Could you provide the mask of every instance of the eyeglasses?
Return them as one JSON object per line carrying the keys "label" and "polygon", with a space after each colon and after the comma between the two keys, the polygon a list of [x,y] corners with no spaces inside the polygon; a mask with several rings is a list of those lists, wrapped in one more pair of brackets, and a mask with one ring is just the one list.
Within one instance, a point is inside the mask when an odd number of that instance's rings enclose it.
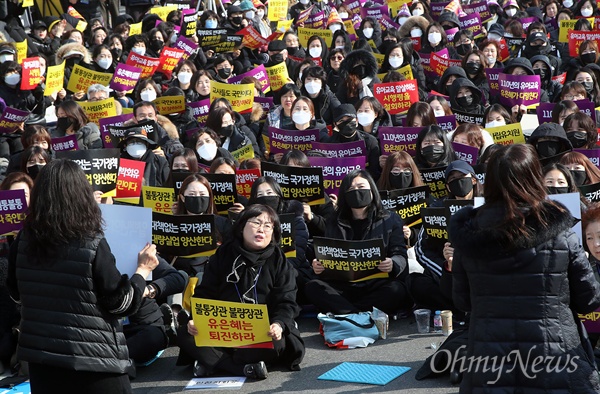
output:
{"label": "eyeglasses", "polygon": [[566,100],[570,100],[574,101],[583,100],[584,98],[584,96],[580,94],[575,95],[571,94],[567,94],[569,95],[565,95],[564,98]]}
{"label": "eyeglasses", "polygon": [[344,60],[344,57],[343,56],[333,56],[329,59],[332,60],[340,61]]}
{"label": "eyeglasses", "polygon": [[397,167],[395,167],[391,170],[391,174],[395,175],[399,175],[403,173],[409,174],[407,173],[412,173],[412,171],[410,168],[406,168],[402,169]]}
{"label": "eyeglasses", "polygon": [[272,232],[273,230],[273,225],[272,223],[256,221],[252,220],[248,220],[247,223],[250,224],[253,229],[257,230],[261,228],[262,227],[265,232]]}

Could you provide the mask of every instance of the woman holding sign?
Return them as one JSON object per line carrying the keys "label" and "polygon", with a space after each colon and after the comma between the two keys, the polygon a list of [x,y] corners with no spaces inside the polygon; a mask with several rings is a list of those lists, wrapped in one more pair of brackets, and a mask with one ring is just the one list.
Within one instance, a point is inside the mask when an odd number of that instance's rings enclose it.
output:
{"label": "woman holding sign", "polygon": [[187,334],[181,329],[177,338],[181,349],[180,364],[186,355],[189,361],[195,360],[194,375],[198,377],[208,376],[220,372],[260,379],[266,379],[268,374],[265,362],[282,363],[289,366],[291,370],[299,370],[299,365],[304,355],[304,344],[294,321],[300,309],[296,302],[296,293],[295,272],[292,266],[288,263],[279,245],[281,235],[280,222],[277,214],[272,208],[262,205],[252,205],[244,211],[234,225],[232,237],[222,245],[212,257],[206,267],[202,281],[195,289],[194,297],[234,302],[256,304],[266,304],[268,310],[270,327],[267,335],[273,339],[273,349],[253,348],[196,347],[192,336],[197,335],[200,330],[208,330],[208,327],[196,327],[193,320],[188,321]]}
{"label": "woman holding sign", "polygon": [[[377,278],[354,282],[349,282],[315,279],[306,284],[305,291],[309,300],[323,313],[345,314],[371,311],[374,306],[391,315],[400,309],[411,307],[413,303],[403,281],[408,275],[407,250],[403,235],[403,223],[398,214],[384,209],[375,182],[366,170],[354,170],[344,178],[339,190],[337,214],[327,222],[325,237],[346,240],[359,240],[384,239],[385,254],[378,266],[378,270],[388,274],[388,278]],[[312,263],[313,272],[319,276],[326,270],[321,262],[315,259]]]}

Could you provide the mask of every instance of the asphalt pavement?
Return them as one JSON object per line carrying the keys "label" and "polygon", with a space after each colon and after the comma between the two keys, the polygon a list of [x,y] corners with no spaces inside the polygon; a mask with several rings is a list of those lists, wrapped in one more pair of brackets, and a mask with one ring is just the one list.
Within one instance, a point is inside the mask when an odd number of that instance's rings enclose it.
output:
{"label": "asphalt pavement", "polygon": [[[458,393],[458,387],[450,384],[448,375],[420,381],[415,380],[416,373],[426,358],[434,352],[431,345],[437,345],[446,338],[440,334],[417,334],[416,323],[413,316],[391,322],[387,340],[379,340],[366,348],[341,350],[328,348],[324,343],[323,338],[318,331],[318,320],[314,317],[305,317],[298,320],[299,327],[306,346],[306,352],[301,371],[291,372],[284,367],[278,368],[270,368],[268,379],[260,381],[247,380],[241,388],[233,390],[242,393],[310,393],[314,392],[325,393],[371,393],[390,392],[439,394],[444,393]],[[133,392],[137,394],[157,394],[187,392],[220,392],[224,390],[183,390],[193,377],[191,367],[179,367],[175,365],[179,349],[174,347],[166,350],[159,359],[148,367],[138,368],[136,379],[132,380]],[[411,367],[411,370],[384,386],[371,385],[318,380],[319,376],[343,362],[352,362]]]}

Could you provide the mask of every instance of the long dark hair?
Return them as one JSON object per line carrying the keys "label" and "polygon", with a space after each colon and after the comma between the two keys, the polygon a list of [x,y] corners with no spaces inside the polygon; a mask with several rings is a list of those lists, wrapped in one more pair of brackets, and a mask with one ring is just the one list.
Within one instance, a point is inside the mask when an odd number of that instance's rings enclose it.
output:
{"label": "long dark hair", "polygon": [[511,244],[521,237],[531,237],[531,229],[526,224],[526,219],[531,216],[545,228],[548,223],[544,213],[546,204],[552,204],[562,211],[557,205],[550,201],[546,201],[547,190],[543,182],[542,170],[534,147],[529,144],[515,144],[502,147],[492,154],[487,166],[484,194],[486,204],[480,209],[485,210],[486,206],[501,205],[505,211],[503,221],[497,226],[499,231],[503,232],[507,239],[507,243]]}
{"label": "long dark hair", "polygon": [[360,177],[366,179],[370,186],[373,198],[371,203],[367,209],[368,215],[374,213],[376,218],[382,217],[385,212],[385,210],[382,204],[378,189],[371,175],[364,169],[355,170],[347,174],[342,181],[338,195],[338,206],[337,215],[339,219],[344,219],[348,220],[352,218],[351,208],[346,201],[345,196],[355,178]]}
{"label": "long dark hair", "polygon": [[[416,143],[415,163],[421,168],[432,168],[447,165],[455,159],[455,154],[451,144],[446,137],[446,133],[438,125],[430,125],[425,127],[419,132]],[[442,141],[445,154],[440,160],[432,166],[426,160],[421,151],[423,142],[428,135],[433,135],[441,141]]]}
{"label": "long dark hair", "polygon": [[179,193],[177,197],[177,207],[174,214],[179,215],[184,215],[188,213],[183,202],[184,194],[190,184],[194,182],[198,182],[207,188],[209,195],[210,202],[206,212],[203,214],[218,214],[214,200],[212,189],[210,184],[206,178],[199,174],[192,174],[185,178],[179,190]]}
{"label": "long dark hair", "polygon": [[37,177],[31,194],[29,212],[24,224],[24,230],[30,235],[32,247],[40,253],[54,250],[73,241],[81,241],[103,235],[103,221],[100,209],[93,195],[93,190],[84,173],[76,163],[69,160],[59,159],[51,162],[42,169]]}

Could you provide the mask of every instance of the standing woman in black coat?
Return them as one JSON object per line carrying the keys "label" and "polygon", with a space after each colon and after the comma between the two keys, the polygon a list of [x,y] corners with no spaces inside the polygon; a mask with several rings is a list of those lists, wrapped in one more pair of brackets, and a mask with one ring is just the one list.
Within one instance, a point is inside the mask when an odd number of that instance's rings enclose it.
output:
{"label": "standing woman in black coat", "polygon": [[492,155],[487,167],[484,195],[486,202],[481,208],[464,208],[452,217],[448,231],[455,250],[449,264],[453,277],[453,300],[458,308],[471,314],[466,360],[476,357],[495,363],[495,369],[481,367],[483,363],[465,363],[461,392],[551,392],[589,393],[600,391],[600,384],[589,342],[582,334],[580,321],[574,313],[592,313],[600,304],[600,287],[576,235],[571,229],[574,219],[564,206],[546,199],[546,189],[542,183],[542,172],[534,147],[523,144],[503,147]]}
{"label": "standing woman in black coat", "polygon": [[139,252],[136,273],[130,278],[119,273],[102,229],[103,223],[101,212],[95,200],[92,189],[83,172],[75,162],[57,159],[43,169],[32,192],[30,210],[23,228],[10,249],[8,287],[12,298],[21,302],[21,329],[17,354],[20,360],[29,362],[30,379],[32,392],[43,394],[63,392],[75,387],[78,392],[93,393],[132,393],[127,373],[132,367],[123,333],[118,318],[134,313],[139,307],[146,287],[145,279],[157,265],[156,246],[148,244]]}

